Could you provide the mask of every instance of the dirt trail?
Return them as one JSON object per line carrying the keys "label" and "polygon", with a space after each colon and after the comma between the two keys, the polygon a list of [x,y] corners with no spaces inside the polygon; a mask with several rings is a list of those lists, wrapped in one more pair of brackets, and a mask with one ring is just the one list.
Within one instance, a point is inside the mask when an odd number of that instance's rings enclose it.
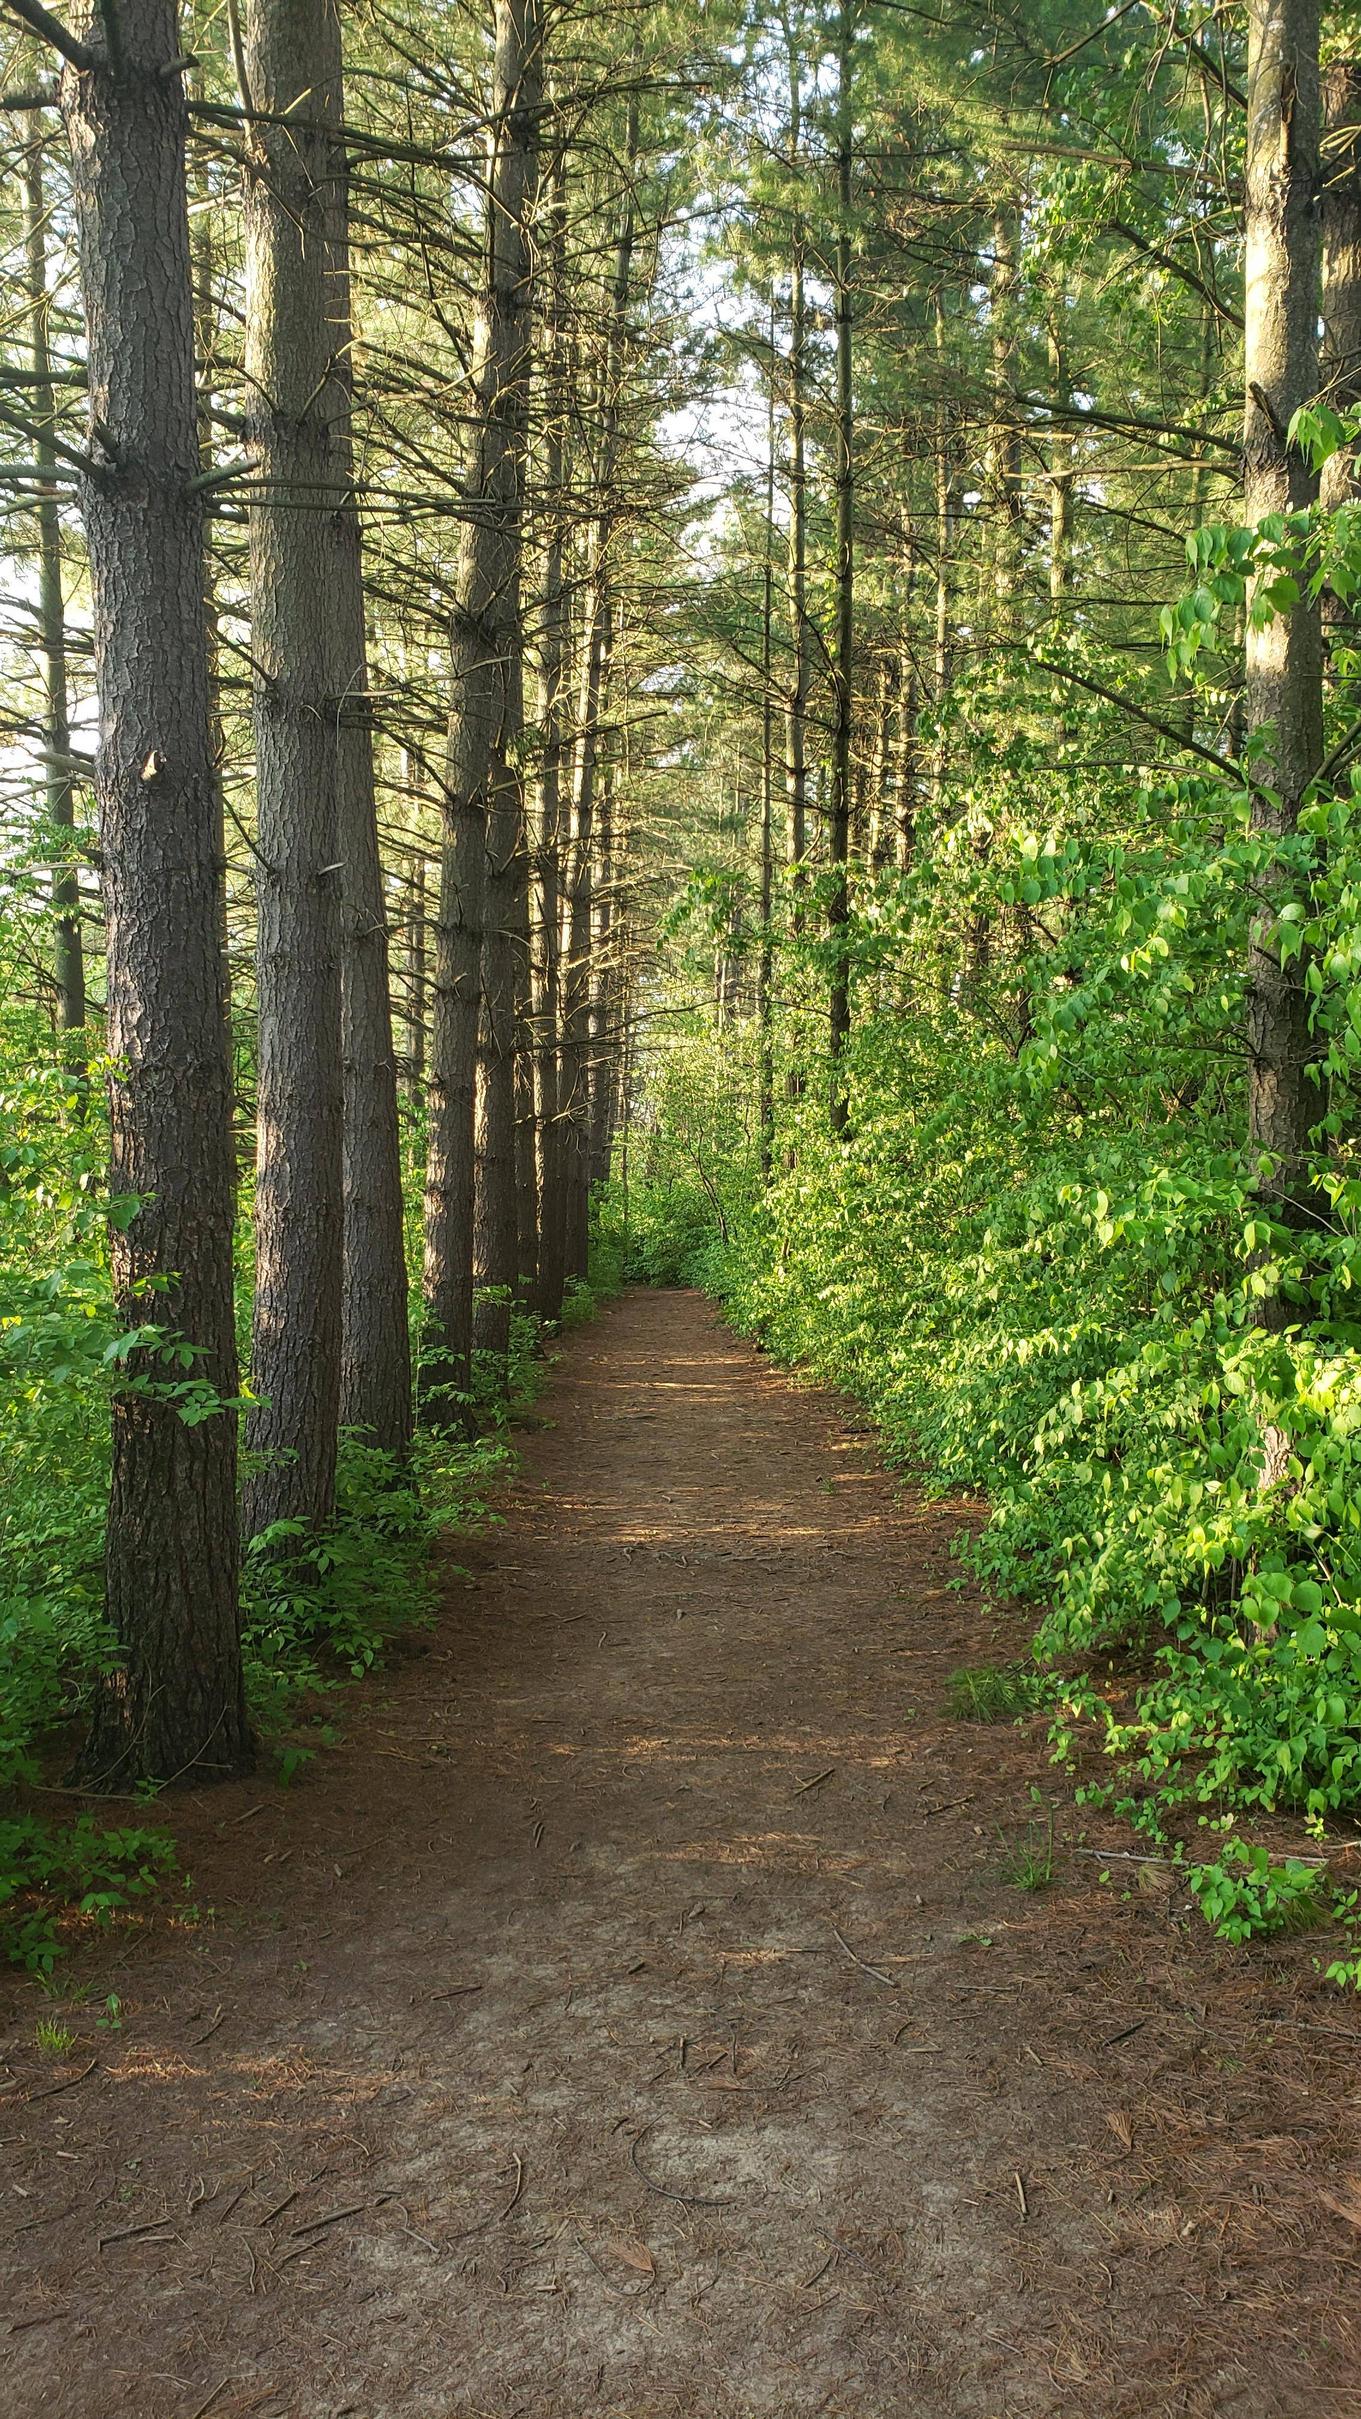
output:
{"label": "dirt trail", "polygon": [[[1301,1950],[1272,1963],[1219,1951],[1166,1893],[1103,1889],[1037,1734],[945,1719],[942,1680],[998,1645],[948,1557],[960,1514],[899,1494],[836,1406],[777,1374],[691,1294],[633,1294],[568,1343],[499,1529],[468,1552],[429,1644],[350,1701],[345,1745],[289,1793],[261,1783],[187,1802],[175,1818],[210,1926],[151,1925],[80,1966],[94,1993],[65,2018],[82,2037],[60,2069],[35,2056],[36,1990],[16,1986],[1,2081],[0,2410],[6,2419],[407,2419],[806,2419],[1067,2419],[1361,2412],[1350,2322],[1361,2245],[1352,2013],[1336,1997],[1300,1999]],[[1003,1842],[1024,1835],[1036,1782],[1061,1799],[1056,1884],[1030,1896],[1005,1878]],[[105,1992],[121,1999],[122,2031],[95,2027]]]}

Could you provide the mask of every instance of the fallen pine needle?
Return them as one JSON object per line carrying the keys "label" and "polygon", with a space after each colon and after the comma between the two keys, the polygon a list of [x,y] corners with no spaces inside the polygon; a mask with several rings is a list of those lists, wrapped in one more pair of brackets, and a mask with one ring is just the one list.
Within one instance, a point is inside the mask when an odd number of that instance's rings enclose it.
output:
{"label": "fallen pine needle", "polygon": [[651,2130],[651,2126],[645,2126],[640,2134],[634,2138],[630,2146],[629,2157],[630,2163],[648,2187],[661,2196],[685,2205],[718,2208],[745,2204],[743,2195],[715,2197],[683,2192],[662,2183],[643,2167],[637,2155],[640,2144]]}
{"label": "fallen pine needle", "polygon": [[516,2171],[515,2185],[510,2199],[501,2210],[467,2228],[461,2230],[453,2239],[458,2240],[485,2230],[504,2221],[513,2212],[521,2197],[524,2184],[525,2172],[524,2163],[516,2151],[513,2155]]}

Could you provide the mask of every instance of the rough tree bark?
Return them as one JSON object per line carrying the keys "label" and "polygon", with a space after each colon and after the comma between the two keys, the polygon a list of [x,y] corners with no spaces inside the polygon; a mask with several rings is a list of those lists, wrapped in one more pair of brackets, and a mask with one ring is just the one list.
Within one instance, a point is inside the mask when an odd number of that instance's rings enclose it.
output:
{"label": "rough tree bark", "polygon": [[[1071,431],[1057,419],[1051,436],[1049,477],[1050,501],[1049,588],[1051,617],[1061,619],[1065,609],[1071,576],[1072,509],[1075,480],[1073,469],[1074,440]],[[1048,328],[1048,355],[1051,387],[1056,411],[1067,411],[1071,400],[1071,383],[1059,315],[1064,297],[1057,297]]]}
{"label": "rough tree bark", "polygon": [[[523,795],[517,760],[522,721],[521,537],[531,344],[532,259],[527,218],[535,181],[543,73],[542,21],[537,0],[497,0],[487,187],[485,286],[475,343],[475,432],[463,490],[474,507],[463,527],[451,624],[453,693],[435,965],[424,1277],[429,1408],[436,1414],[470,1389],[474,1325],[474,1284],[506,1290],[507,1299],[477,1322],[478,1343],[503,1355],[518,1258],[514,1169],[514,887],[523,858]],[[486,992],[485,1044],[478,1048],[482,991]],[[476,1152],[472,1108],[478,1096]]]}
{"label": "rough tree bark", "polygon": [[990,500],[995,517],[992,556],[993,598],[986,601],[984,619],[1008,645],[1015,637],[1022,562],[1023,514],[1023,473],[1021,428],[1016,409],[1019,277],[1017,258],[1019,245],[1017,209],[1012,203],[994,213],[989,301],[989,332],[993,393],[988,469]]}
{"label": "rough tree bark", "polygon": [[474,1339],[499,1390],[509,1344],[511,1312],[520,1274],[519,1201],[516,1178],[516,1077],[521,950],[528,947],[525,803],[520,758],[524,724],[524,643],[522,613],[522,534],[531,376],[535,253],[529,221],[536,193],[544,69],[541,0],[498,0],[496,16],[497,147],[491,170],[487,260],[490,351],[496,362],[494,391],[482,403],[499,420],[495,537],[500,698],[492,743],[486,819],[487,870],[482,945],[482,1013],[478,1076],[474,1238]]}
{"label": "rough tree bark", "polygon": [[[1331,65],[1323,76],[1322,299],[1323,334],[1321,368],[1324,395],[1335,411],[1352,412],[1361,402],[1361,65],[1349,61]],[[1322,468],[1319,500],[1328,511],[1355,500],[1359,492],[1356,443],[1342,445]],[[1330,586],[1321,597],[1324,625],[1351,646],[1356,644],[1356,605],[1340,599]]]}
{"label": "rough tree bark", "polygon": [[601,353],[598,451],[595,472],[596,506],[588,533],[572,805],[572,834],[566,906],[563,1042],[560,1076],[564,1158],[565,1258],[567,1275],[583,1279],[588,1273],[592,1068],[591,1064],[593,892],[596,815],[602,768],[602,725],[608,697],[615,638],[613,541],[619,514],[618,474],[630,296],[638,214],[634,175],[639,143],[639,109],[635,90],[629,100],[625,138],[625,180]]}
{"label": "rough tree bark", "polygon": [[554,162],[545,238],[548,272],[542,348],[540,493],[545,529],[540,585],[537,674],[540,741],[537,872],[539,949],[535,1010],[536,1123],[539,1153],[540,1228],[536,1304],[540,1317],[553,1322],[561,1316],[565,1281],[565,1224],[563,1130],[558,1078],[561,1006],[562,828],[564,773],[567,761],[564,721],[566,651],[568,619],[564,579],[564,526],[568,383],[566,328],[567,187],[564,155],[560,150]]}
{"label": "rough tree bark", "polygon": [[844,1061],[850,1032],[849,859],[854,695],[854,482],[853,313],[851,238],[853,115],[854,0],[841,0],[838,37],[837,224],[834,273],[835,337],[834,481],[836,513],[835,599],[836,633],[833,657],[833,716],[830,836],[831,882],[828,905],[831,974],[829,1007],[830,1121],[834,1134],[846,1133],[849,1113]]}
{"label": "rough tree bark", "polygon": [[[1286,436],[1292,415],[1317,388],[1320,245],[1318,198],[1320,104],[1318,0],[1253,0],[1249,10],[1247,145],[1245,168],[1245,518],[1249,524],[1310,505],[1316,489],[1309,462]],[[1250,1142],[1264,1164],[1261,1187],[1265,1202],[1288,1227],[1305,1228],[1317,1214],[1309,1172],[1310,1131],[1323,1111],[1318,1084],[1312,1075],[1305,960],[1297,951],[1283,964],[1280,909],[1299,894],[1299,875],[1281,861],[1298,828],[1301,806],[1322,759],[1322,642],[1319,609],[1306,600],[1246,632],[1244,703],[1246,730],[1263,742],[1253,766],[1252,825],[1264,853],[1249,951],[1247,1025]],[[1290,1307],[1275,1293],[1260,1306],[1263,1324],[1280,1327]]]}
{"label": "rough tree bark", "polygon": [[944,388],[946,364],[944,300],[938,287],[933,298],[933,323],[936,361],[941,390],[933,409],[933,455],[935,478],[936,551],[934,592],[933,702],[939,719],[931,773],[933,795],[938,809],[943,797],[947,763],[947,743],[942,712],[953,674],[951,569],[955,518],[955,484],[947,406]]}
{"label": "rough tree bark", "polygon": [[246,1530],[253,1535],[284,1519],[322,1525],[333,1512],[340,1373],[342,1242],[341,905],[336,728],[339,683],[334,619],[335,519],[346,494],[337,448],[328,272],[328,190],[333,164],[326,117],[325,0],[248,0],[244,52],[249,104],[262,113],[250,126],[245,173],[247,448],[258,467],[249,518],[257,803],[258,1031],[256,1274],[248,1442],[261,1463],[246,1488]]}
{"label": "rough tree bark", "polygon": [[[427,1029],[427,970],[426,853],[419,841],[411,847],[404,912],[406,993],[405,1008],[405,1058],[404,1077],[408,1099],[414,1109],[424,1102]],[[407,798],[413,798],[408,774]]]}
{"label": "rough tree bark", "polygon": [[[51,893],[54,916],[53,975],[57,1029],[64,1035],[83,1036],[87,1010],[79,890],[74,851],[74,782],[72,773],[60,521],[56,483],[40,489],[35,508],[38,532],[38,620],[44,679],[44,768],[47,815],[56,847],[63,853],[53,872]],[[56,420],[48,331],[47,223],[41,151],[36,144],[29,153],[25,173],[25,236],[33,384],[32,407],[34,457],[39,468],[55,471],[58,462],[52,442]],[[85,1075],[84,1039],[70,1044],[73,1071]]]}
{"label": "rough tree bark", "polygon": [[342,135],[344,111],[341,21],[338,0],[325,0],[321,29],[321,78],[308,108],[332,129],[328,205],[327,302],[332,363],[333,439],[345,493],[331,524],[338,683],[338,852],[342,860],[343,1267],[339,1420],[401,1465],[411,1446],[412,1406],[397,1074],[391,1001],[387,904],[378,841],[371,697],[368,672],[361,528],[354,490],[353,406],[354,380],[347,166]]}
{"label": "rough tree bark", "polygon": [[[128,1328],[152,1321],[183,1344],[187,1367],[146,1348],[132,1353],[114,1403],[106,1564],[108,1613],[119,1645],[119,1666],[97,1695],[83,1774],[95,1785],[240,1773],[251,1764],[239,1645],[230,1088],[218,935],[219,847],[203,599],[204,555],[185,168],[186,110],[174,0],[121,0],[116,54],[103,48],[101,16],[85,7],[80,27],[97,63],[62,74],[87,332],[92,449],[100,466],[82,483],[100,716],[97,776],[108,959],[112,1198],[140,1204],[112,1238],[115,1298]],[[159,1388],[192,1376],[225,1405],[189,1426]]]}
{"label": "rough tree bark", "polygon": [[773,295],[770,310],[762,576],[760,838],[757,982],[758,1072],[758,1127],[761,1179],[766,1187],[773,1181],[775,1134],[773,1001],[774,761],[775,706],[773,656],[776,439],[775,312]]}
{"label": "rough tree bark", "polygon": [[[809,411],[808,318],[805,289],[806,237],[802,213],[795,203],[791,224],[789,274],[790,344],[788,398],[789,459],[788,472],[788,600],[790,635],[790,664],[786,711],[786,788],[788,812],[788,852],[798,889],[807,849],[807,730],[811,664],[811,636],[808,614],[808,489],[807,444]],[[801,172],[802,106],[801,60],[792,18],[786,8],[782,20],[788,67],[788,137],[790,174],[796,185]]]}

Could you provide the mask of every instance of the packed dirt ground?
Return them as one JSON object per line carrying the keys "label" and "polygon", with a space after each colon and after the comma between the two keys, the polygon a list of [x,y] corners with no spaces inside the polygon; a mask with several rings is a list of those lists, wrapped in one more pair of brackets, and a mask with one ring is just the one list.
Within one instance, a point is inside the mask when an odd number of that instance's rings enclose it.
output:
{"label": "packed dirt ground", "polygon": [[[1279,2419],[1360,2413],[1361,2115],[1356,2008],[1316,1980],[1317,1940],[1244,1953],[1217,1946],[1162,1866],[1133,1861],[1129,1835],[1083,1815],[1044,1755],[1044,1723],[991,1728],[950,1718],[946,1679],[1011,1647],[949,1555],[966,1509],[924,1501],[892,1480],[842,1407],[775,1370],[691,1293],[631,1293],[567,1342],[495,1526],[453,1549],[440,1621],[345,1704],[343,1741],[287,1791],[265,1778],[168,1807],[203,1916],[186,1924],[170,1908],[77,1954],[65,2006],[22,1979],[5,1984],[0,2412],[13,2419],[805,2419]],[[1045,1858],[1054,1807],[1051,1884],[1019,1888],[1018,1856]],[[36,2047],[43,2017],[77,2036],[56,2064]]]}

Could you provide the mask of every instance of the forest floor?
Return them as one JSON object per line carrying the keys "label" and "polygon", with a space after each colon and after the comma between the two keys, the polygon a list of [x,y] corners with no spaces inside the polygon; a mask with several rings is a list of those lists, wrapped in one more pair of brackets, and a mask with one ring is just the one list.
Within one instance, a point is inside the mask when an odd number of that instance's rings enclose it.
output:
{"label": "forest floor", "polygon": [[[947,1675],[1017,1645],[957,1579],[949,1548],[968,1512],[904,1492],[839,1405],[771,1368],[695,1294],[630,1293],[566,1343],[497,1526],[456,1550],[438,1626],[347,1703],[344,1742],[287,1792],[266,1781],[178,1800],[169,1812],[206,1918],[194,1927],[160,1914],[76,1956],[68,2008],[15,1980],[0,2007],[0,2410],[6,2419],[757,2419],[1272,2418],[1360,2413],[1361,2122],[1355,2009],[1315,1981],[1310,1942],[1244,1953],[1217,1946],[1158,1865],[1103,1863],[1077,1846],[1131,1841],[1082,1817],[1044,1755],[1043,1724],[984,1728],[947,1717]],[[1029,1893],[1010,1878],[1017,1849],[1044,1846],[1035,1788],[1057,1809],[1053,1884]],[[78,2036],[56,2065],[34,2045],[44,2016]]]}

